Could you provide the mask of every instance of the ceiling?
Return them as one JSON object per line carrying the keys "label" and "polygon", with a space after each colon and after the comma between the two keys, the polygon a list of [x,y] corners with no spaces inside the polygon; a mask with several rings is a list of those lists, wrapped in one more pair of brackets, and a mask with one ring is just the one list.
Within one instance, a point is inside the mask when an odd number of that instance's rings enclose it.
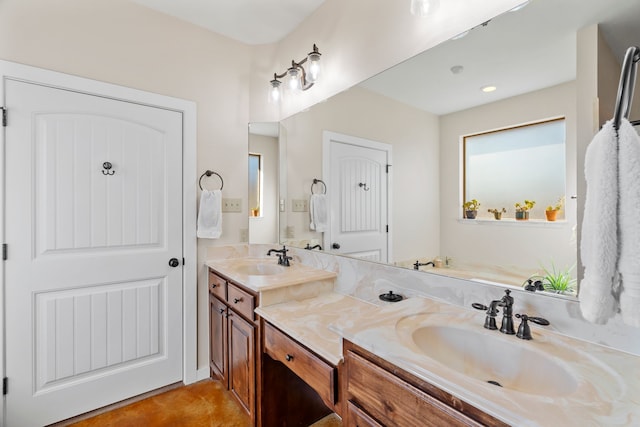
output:
{"label": "ceiling", "polygon": [[[640,0],[618,0],[614,2],[598,0],[532,0],[526,7],[516,12],[508,12],[492,20],[485,26],[478,26],[465,37],[448,41],[404,62],[362,83],[361,86],[399,101],[438,115],[454,112],[573,80],[576,76],[576,34],[579,29],[598,22],[605,38],[617,57],[622,58],[627,48],[632,45],[640,45]],[[485,93],[479,89],[487,85],[496,85],[497,91]],[[459,64],[465,69],[459,74],[452,73],[451,68]]]}
{"label": "ceiling", "polygon": [[241,42],[252,45],[273,43],[279,41],[293,30],[325,1],[323,0],[176,0],[130,0],[136,3],[179,18]]}

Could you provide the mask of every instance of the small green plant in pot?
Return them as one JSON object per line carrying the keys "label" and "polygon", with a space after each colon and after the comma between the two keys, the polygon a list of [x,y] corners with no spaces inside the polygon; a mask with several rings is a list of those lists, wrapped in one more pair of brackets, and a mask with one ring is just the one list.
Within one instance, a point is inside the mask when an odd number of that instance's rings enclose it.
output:
{"label": "small green plant in pot", "polygon": [[575,291],[575,286],[577,279],[571,277],[571,272],[575,266],[564,269],[557,269],[552,261],[551,265],[551,269],[543,268],[544,273],[543,282],[544,290],[550,292],[561,294],[573,294]]}
{"label": "small green plant in pot", "polygon": [[514,204],[516,212],[516,220],[529,220],[529,212],[534,206],[536,202],[531,200],[526,200],[526,198],[522,204],[518,202]]}
{"label": "small green plant in pot", "polygon": [[477,199],[473,199],[471,200],[463,203],[464,214],[465,218],[470,219],[475,219],[477,215],[478,208],[480,204]]}
{"label": "small green plant in pot", "polygon": [[560,210],[562,209],[564,202],[564,196],[559,198],[555,205],[550,205],[546,207],[545,213],[547,220],[551,222],[556,220],[557,215]]}
{"label": "small green plant in pot", "polygon": [[506,213],[506,208],[503,207],[502,209],[488,209],[488,213],[489,212],[493,214],[495,219],[497,220],[501,220],[502,214],[505,213]]}

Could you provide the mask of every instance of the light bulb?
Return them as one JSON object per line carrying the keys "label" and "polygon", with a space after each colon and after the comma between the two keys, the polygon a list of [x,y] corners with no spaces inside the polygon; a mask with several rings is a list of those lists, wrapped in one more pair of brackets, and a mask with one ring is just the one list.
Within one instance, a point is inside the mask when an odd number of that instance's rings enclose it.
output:
{"label": "light bulb", "polygon": [[307,61],[308,59],[309,68],[307,74],[307,81],[310,83],[315,83],[318,79],[321,70],[320,63],[321,55],[318,51],[317,53],[317,49],[314,44],[314,51],[308,54]]}
{"label": "light bulb", "polygon": [[271,81],[270,82],[271,86],[270,90],[269,97],[270,102],[277,103],[280,101],[281,97],[281,83],[279,80],[275,79]]}
{"label": "light bulb", "polygon": [[294,67],[290,67],[292,68],[289,68],[287,73],[288,79],[288,86],[291,91],[296,91],[300,89],[300,73],[298,69]]}

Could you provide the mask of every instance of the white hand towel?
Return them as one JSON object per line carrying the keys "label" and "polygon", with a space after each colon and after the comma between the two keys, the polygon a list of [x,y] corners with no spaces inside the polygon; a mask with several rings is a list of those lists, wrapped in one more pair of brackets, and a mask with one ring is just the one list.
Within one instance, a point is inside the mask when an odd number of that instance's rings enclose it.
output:
{"label": "white hand towel", "polygon": [[619,224],[620,256],[618,267],[621,278],[619,299],[622,318],[625,323],[632,326],[640,327],[640,193],[640,138],[632,125],[627,120],[623,119],[618,132],[619,142],[619,192],[620,196],[619,207]]}
{"label": "white hand towel", "polygon": [[197,221],[197,238],[208,238],[215,239],[220,237],[222,230],[222,214],[221,210],[222,204],[222,197],[221,190],[204,190],[201,194],[200,203]]}
{"label": "white hand towel", "polygon": [[584,215],[582,227],[581,250],[581,259],[585,269],[579,292],[580,307],[584,318],[592,323],[603,324],[616,313],[618,306],[616,295],[618,284],[618,276],[616,272],[616,265],[618,254],[617,221],[618,188],[617,139],[614,125],[609,120],[594,138],[587,148],[585,160],[585,176],[587,183]]}
{"label": "white hand towel", "polygon": [[327,212],[327,202],[325,194],[312,194],[310,198],[309,208],[311,220],[310,227],[311,230],[315,230],[317,232],[323,232],[327,230],[328,217]]}

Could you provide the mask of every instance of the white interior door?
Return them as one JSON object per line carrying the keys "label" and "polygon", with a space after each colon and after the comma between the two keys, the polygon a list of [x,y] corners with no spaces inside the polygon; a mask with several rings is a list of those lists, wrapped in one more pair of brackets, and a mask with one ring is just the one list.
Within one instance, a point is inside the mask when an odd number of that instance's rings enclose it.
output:
{"label": "white interior door", "polygon": [[388,207],[389,203],[388,180],[388,171],[391,159],[391,145],[330,132],[325,132],[325,160],[328,158],[328,172],[327,195],[329,203],[330,219],[329,233],[325,234],[324,247],[334,252],[374,261],[388,262],[389,250]]}
{"label": "white interior door", "polygon": [[[182,113],[9,79],[5,81],[5,102],[10,118],[6,131],[6,207],[5,224],[9,258],[5,261],[6,305],[6,372],[10,389],[5,401],[7,426],[45,425],[181,380],[182,368]],[[176,258],[180,265],[171,268],[169,258]]]}

